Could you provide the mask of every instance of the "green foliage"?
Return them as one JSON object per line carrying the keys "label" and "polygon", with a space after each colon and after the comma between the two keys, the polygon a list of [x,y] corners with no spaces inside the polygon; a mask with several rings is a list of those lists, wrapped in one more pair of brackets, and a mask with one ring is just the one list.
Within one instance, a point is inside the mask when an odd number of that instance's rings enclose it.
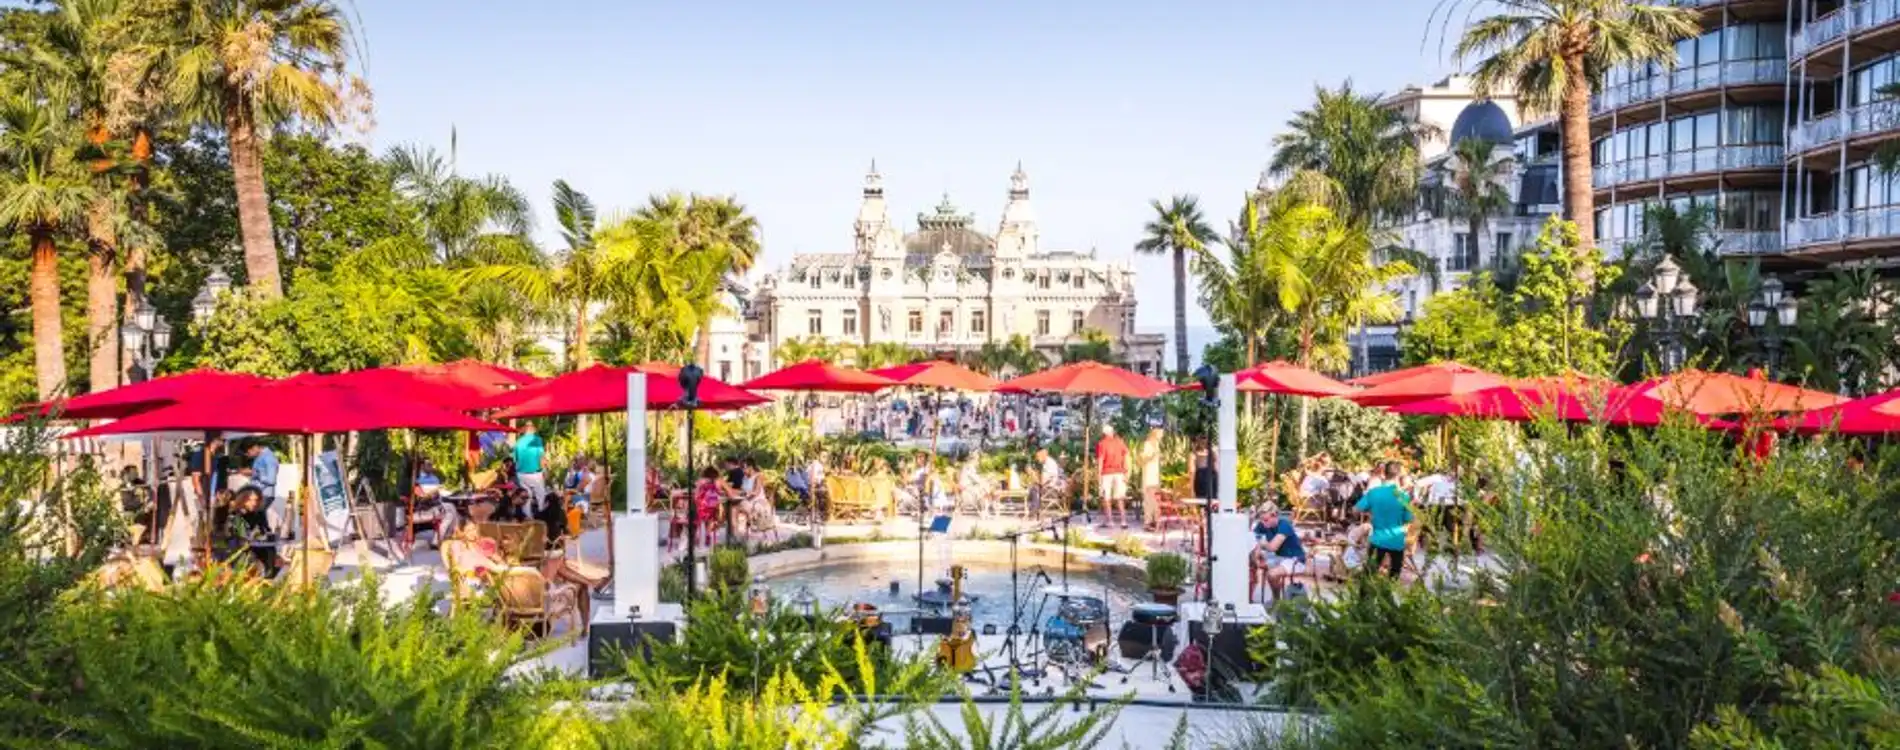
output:
{"label": "green foliage", "polygon": [[760,692],[774,675],[789,676],[814,685],[830,676],[834,669],[856,664],[865,668],[847,679],[852,690],[868,689],[910,671],[909,664],[895,663],[879,650],[866,650],[855,625],[832,611],[814,622],[782,601],[774,603],[763,617],[750,614],[745,589],[706,592],[688,607],[689,626],[677,643],[653,643],[651,659],[628,658],[625,670],[639,681],[683,687],[704,679],[725,676],[733,689],[750,695]]}
{"label": "green foliage", "polygon": [[1477,273],[1469,287],[1435,296],[1426,303],[1423,316],[1407,331],[1403,344],[1407,364],[1452,360],[1511,377],[1551,376],[1575,372],[1606,375],[1616,372],[1616,356],[1629,332],[1626,322],[1614,319],[1599,324],[1591,319],[1590,303],[1597,298],[1597,287],[1615,284],[1622,268],[1604,263],[1600,251],[1579,249],[1574,225],[1554,217],[1543,228],[1536,250],[1522,254],[1515,287],[1506,294],[1494,284],[1490,273]]}
{"label": "green foliage", "polygon": [[715,588],[733,592],[742,592],[750,582],[749,562],[747,552],[743,546],[729,546],[723,545],[713,549],[710,555],[709,564],[710,585]]}
{"label": "green foliage", "polygon": [[724,434],[708,442],[713,457],[720,462],[730,459],[755,461],[758,466],[782,471],[791,467],[801,465],[809,458],[818,438],[810,422],[789,408],[765,408],[749,410],[737,418],[726,423]]}
{"label": "green foliage", "polygon": [[1344,466],[1368,466],[1380,458],[1401,438],[1402,418],[1383,409],[1363,407],[1343,399],[1310,399],[1313,433],[1312,452],[1326,452]]}
{"label": "green foliage", "polygon": [[685,601],[687,590],[687,577],[681,565],[666,565],[662,570],[659,581],[659,597],[661,602],[678,603]]}
{"label": "green foliage", "polygon": [[1317,707],[1325,695],[1344,695],[1356,688],[1369,672],[1383,662],[1403,662],[1416,653],[1427,660],[1442,649],[1434,598],[1421,589],[1397,587],[1384,577],[1372,576],[1353,579],[1338,596],[1324,599],[1310,597],[1291,600],[1268,625],[1252,629],[1246,635],[1251,658],[1265,666],[1261,679],[1267,683],[1271,702],[1301,707]]}
{"label": "green foliage", "polygon": [[984,717],[966,687],[958,688],[964,700],[959,716],[960,726],[953,726],[934,713],[926,713],[921,721],[915,714],[907,716],[905,722],[905,746],[914,750],[1031,750],[1084,749],[1101,746],[1127,702],[1127,698],[1077,716],[1071,709],[1087,699],[1086,681],[1078,681],[1057,700],[1046,703],[1032,714],[1023,707],[1021,683],[1012,681],[1007,709],[995,717]]}
{"label": "green foliage", "polygon": [[271,210],[278,246],[289,267],[328,271],[362,248],[391,237],[410,234],[416,211],[396,193],[391,168],[360,145],[334,144],[308,133],[283,133],[272,138],[265,152],[265,176],[272,197]]}
{"label": "green foliage", "polygon": [[1312,621],[1277,623],[1277,633],[1254,640],[1273,660],[1277,692],[1324,707],[1329,728],[1306,743],[1316,747],[1364,747],[1404,736],[1408,743],[1470,747],[1877,746],[1890,737],[1899,700],[1891,646],[1900,611],[1888,600],[1900,555],[1888,465],[1842,472],[1843,445],[1826,441],[1785,445],[1767,462],[1741,461],[1725,437],[1682,426],[1630,433],[1533,425],[1529,433],[1472,462],[1471,475],[1491,478],[1498,502],[1473,506],[1497,566],[1471,574],[1462,586],[1314,606]]}
{"label": "green foliage", "polygon": [[1147,555],[1145,562],[1147,582],[1150,589],[1160,591],[1180,591],[1186,583],[1189,573],[1188,561],[1181,554],[1170,552],[1157,552]]}
{"label": "green foliage", "polygon": [[526,655],[520,635],[501,631],[471,607],[446,616],[436,613],[437,598],[427,595],[386,610],[373,579],[356,587],[295,593],[236,579],[220,581],[215,577],[165,593],[122,592],[105,599],[94,592],[63,607],[53,626],[78,688],[52,713],[88,746],[107,748],[276,746],[281,747],[495,748],[555,746],[574,732],[578,714],[565,700],[578,696],[577,684],[527,675],[504,677]]}

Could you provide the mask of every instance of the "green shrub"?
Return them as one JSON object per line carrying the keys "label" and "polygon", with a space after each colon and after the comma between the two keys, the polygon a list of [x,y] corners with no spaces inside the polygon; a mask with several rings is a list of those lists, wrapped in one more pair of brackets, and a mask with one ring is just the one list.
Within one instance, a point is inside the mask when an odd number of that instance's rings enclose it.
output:
{"label": "green shrub", "polygon": [[353,588],[290,592],[246,580],[208,580],[163,593],[123,591],[106,598],[95,591],[66,603],[54,621],[58,651],[70,664],[76,691],[50,710],[69,729],[65,742],[99,748],[303,746],[408,748],[561,747],[575,729],[578,713],[561,702],[578,696],[579,684],[530,674],[506,676],[519,662],[533,655],[517,633],[501,630],[473,606],[446,616],[437,613],[438,598],[425,594],[406,604],[386,609],[373,579]]}
{"label": "green shrub", "polygon": [[1326,696],[1342,697],[1354,694],[1380,662],[1439,657],[1443,651],[1438,596],[1419,587],[1397,586],[1384,577],[1367,576],[1353,579],[1334,597],[1323,599],[1310,597],[1291,599],[1279,608],[1275,621],[1248,631],[1248,650],[1254,661],[1265,666],[1259,678],[1267,687],[1268,700],[1281,704],[1306,707],[1318,706]]}
{"label": "green shrub", "polygon": [[[638,681],[669,684],[682,689],[704,679],[723,676],[729,689],[748,694],[758,693],[773,676],[788,676],[811,685],[831,677],[834,670],[860,663],[858,629],[834,610],[815,623],[780,600],[762,617],[750,614],[745,591],[710,592],[686,607],[689,624],[678,642],[653,644],[650,660],[627,659],[625,671]],[[908,668],[904,663],[892,663],[882,651],[874,648],[861,658],[872,676],[892,676]],[[851,672],[847,681],[853,690],[877,683],[864,681],[865,673]]]}
{"label": "green shrub", "polygon": [[662,568],[659,580],[659,598],[661,602],[670,603],[679,603],[685,601],[687,589],[687,577],[681,564],[670,564]]}
{"label": "green shrub", "polygon": [[748,554],[743,546],[719,546],[711,551],[709,563],[710,584],[713,588],[740,591],[748,585],[750,580]]}
{"label": "green shrub", "polygon": [[1159,591],[1179,591],[1185,586],[1189,575],[1188,561],[1181,554],[1170,552],[1155,552],[1146,557],[1146,575],[1149,589]]}

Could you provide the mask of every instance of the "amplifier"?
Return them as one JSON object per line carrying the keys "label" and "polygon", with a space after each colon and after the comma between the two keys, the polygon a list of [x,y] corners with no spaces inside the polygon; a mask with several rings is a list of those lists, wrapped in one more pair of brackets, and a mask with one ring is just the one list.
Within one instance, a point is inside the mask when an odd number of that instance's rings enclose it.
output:
{"label": "amplifier", "polygon": [[609,677],[624,674],[626,660],[651,661],[651,647],[648,639],[671,642],[677,639],[677,627],[675,622],[668,620],[652,620],[624,621],[597,621],[591,627],[588,640],[589,677]]}

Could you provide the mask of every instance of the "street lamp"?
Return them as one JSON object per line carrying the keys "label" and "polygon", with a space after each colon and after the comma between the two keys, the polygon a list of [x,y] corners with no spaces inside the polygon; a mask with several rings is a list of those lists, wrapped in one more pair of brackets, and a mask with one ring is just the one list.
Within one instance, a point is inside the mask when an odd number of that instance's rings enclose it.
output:
{"label": "street lamp", "polygon": [[[1205,412],[1207,451],[1206,460],[1214,461],[1219,454],[1217,443],[1218,437],[1216,424],[1220,390],[1220,375],[1211,365],[1202,363],[1193,374],[1202,388],[1201,404]],[[1218,499],[1214,497],[1206,497],[1203,509],[1204,528],[1202,541],[1205,563],[1204,574],[1201,581],[1207,588],[1210,603],[1212,599],[1211,571],[1215,560],[1211,544],[1212,515]],[[1190,465],[1188,471],[1191,485],[1199,467]]]}
{"label": "street lamp", "polygon": [[693,487],[687,500],[688,528],[686,571],[687,577],[687,604],[695,598],[699,574],[696,545],[699,529],[699,512],[693,450],[695,414],[700,405],[698,390],[704,375],[703,370],[695,363],[690,363],[681,369],[677,377],[682,393],[676,404],[686,412],[685,457],[689,487]]}
{"label": "street lamp", "polygon": [[1785,286],[1778,278],[1770,277],[1763,282],[1756,298],[1747,305],[1747,323],[1761,335],[1767,358],[1767,369],[1772,375],[1778,368],[1786,330],[1792,328],[1798,321],[1798,304],[1792,295],[1786,294]]}
{"label": "street lamp", "polygon": [[1637,314],[1649,323],[1650,329],[1658,342],[1660,362],[1664,371],[1669,372],[1681,367],[1686,356],[1686,349],[1683,340],[1691,330],[1699,313],[1699,291],[1692,282],[1683,276],[1680,266],[1670,256],[1665,256],[1655,269],[1650,280],[1639,287],[1635,294]]}
{"label": "street lamp", "polygon": [[133,308],[131,319],[119,328],[122,345],[135,372],[132,378],[134,383],[151,377],[159,360],[164,356],[171,343],[172,328],[169,323],[159,317],[157,309],[148,302],[141,301]]}
{"label": "street lamp", "polygon": [[191,302],[192,321],[196,324],[203,325],[215,314],[217,305],[223,295],[231,289],[232,283],[231,277],[220,269],[214,269],[206,278],[203,285]]}

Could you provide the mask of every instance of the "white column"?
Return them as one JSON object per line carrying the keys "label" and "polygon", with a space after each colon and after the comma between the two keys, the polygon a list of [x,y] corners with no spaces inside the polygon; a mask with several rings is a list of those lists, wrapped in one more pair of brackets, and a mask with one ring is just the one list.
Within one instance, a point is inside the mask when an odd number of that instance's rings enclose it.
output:
{"label": "white column", "polygon": [[1218,424],[1218,498],[1220,511],[1230,513],[1237,511],[1237,476],[1238,462],[1237,439],[1237,395],[1235,374],[1227,373],[1220,376]]}
{"label": "white column", "polygon": [[627,513],[613,525],[613,614],[620,618],[630,618],[636,606],[642,619],[656,618],[659,606],[659,577],[662,563],[659,542],[658,517],[645,511],[646,485],[646,374],[639,372],[629,372],[627,390],[628,398],[626,411]]}

